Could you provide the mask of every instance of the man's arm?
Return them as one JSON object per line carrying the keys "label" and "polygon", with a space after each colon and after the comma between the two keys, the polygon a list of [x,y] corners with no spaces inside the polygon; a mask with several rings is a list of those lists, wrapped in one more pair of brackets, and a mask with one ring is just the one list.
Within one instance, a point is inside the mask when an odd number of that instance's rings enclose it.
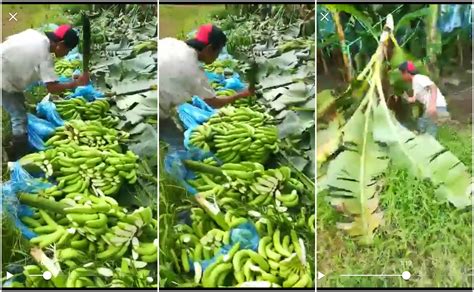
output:
{"label": "man's arm", "polygon": [[75,80],[71,82],[67,83],[51,82],[47,82],[46,85],[48,92],[53,93],[60,93],[65,91],[74,89],[79,86],[84,86],[88,84],[89,80],[89,75],[88,73],[84,73]]}
{"label": "man's arm", "polygon": [[76,82],[74,80],[73,82],[67,83],[52,82],[46,83],[46,87],[49,93],[53,93],[54,94],[63,92],[67,90],[71,90],[76,88],[78,86]]}
{"label": "man's arm", "polygon": [[237,100],[241,98],[244,98],[252,95],[255,92],[251,89],[247,89],[243,91],[232,96],[222,97],[217,97],[205,99],[204,100],[206,103],[214,108],[220,108]]}
{"label": "man's arm", "polygon": [[431,95],[429,104],[428,105],[427,111],[431,116],[435,116],[437,111],[436,108],[437,93],[438,89],[435,84],[433,84],[429,87],[430,89]]}

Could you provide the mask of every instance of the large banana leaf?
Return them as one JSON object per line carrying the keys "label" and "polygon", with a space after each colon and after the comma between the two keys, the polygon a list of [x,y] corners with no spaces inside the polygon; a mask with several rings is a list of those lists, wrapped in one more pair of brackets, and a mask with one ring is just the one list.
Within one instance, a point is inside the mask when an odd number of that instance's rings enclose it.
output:
{"label": "large banana leaf", "polygon": [[385,154],[379,145],[374,142],[372,135],[372,120],[369,113],[365,114],[359,109],[348,122],[344,128],[344,133],[343,140],[347,150],[339,154],[329,165],[326,179],[326,183],[329,188],[331,204],[339,210],[344,212],[352,221],[347,223],[338,223],[337,227],[344,230],[350,235],[354,237],[360,243],[364,245],[372,244],[375,230],[382,222],[383,213],[378,210],[379,199],[378,194],[379,191],[377,181],[386,169],[388,165],[388,161]]}
{"label": "large banana leaf", "polygon": [[391,158],[394,165],[408,169],[412,175],[425,179],[429,179],[436,187],[436,194],[440,197],[446,199],[458,208],[463,208],[472,204],[471,199],[471,191],[470,187],[471,179],[466,167],[461,163],[457,157],[440,145],[438,141],[429,135],[417,135],[400,125],[384,103],[380,103],[374,110],[374,136],[376,141],[382,142],[388,144]]}
{"label": "large banana leaf", "polygon": [[339,147],[341,134],[339,122],[336,118],[332,121],[331,121],[326,129],[321,129],[317,131],[317,160],[318,166],[325,162],[326,162],[327,158],[331,156]]}

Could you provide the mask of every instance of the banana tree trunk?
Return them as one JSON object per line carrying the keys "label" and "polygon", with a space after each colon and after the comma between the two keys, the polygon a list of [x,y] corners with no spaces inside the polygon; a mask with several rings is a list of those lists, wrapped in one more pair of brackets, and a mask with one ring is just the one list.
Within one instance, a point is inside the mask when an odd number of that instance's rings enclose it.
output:
{"label": "banana tree trunk", "polygon": [[428,66],[432,75],[432,79],[437,80],[439,79],[439,70],[437,64],[437,55],[441,53],[441,36],[438,32],[437,25],[439,6],[438,4],[432,4],[428,7],[430,8],[430,12],[427,18],[427,56],[429,61]]}
{"label": "banana tree trunk", "polygon": [[322,49],[318,48],[318,54],[317,54],[321,61],[322,67],[323,65],[324,74],[327,75],[329,71],[328,68]]}
{"label": "banana tree trunk", "polygon": [[352,68],[348,55],[349,54],[345,39],[344,30],[341,23],[340,18],[339,12],[332,12],[332,16],[335,23],[336,29],[338,36],[341,48],[342,56],[344,67],[344,77],[346,82],[350,82],[352,79]]}

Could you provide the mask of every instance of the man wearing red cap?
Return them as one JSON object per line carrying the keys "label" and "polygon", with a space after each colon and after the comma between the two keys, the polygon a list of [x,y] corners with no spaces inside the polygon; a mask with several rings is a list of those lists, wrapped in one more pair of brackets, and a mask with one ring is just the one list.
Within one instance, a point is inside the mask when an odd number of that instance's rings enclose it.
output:
{"label": "man wearing red cap", "polygon": [[159,40],[158,47],[158,56],[160,79],[159,83],[160,105],[160,120],[168,118],[173,107],[187,101],[193,96],[198,96],[204,99],[210,106],[218,108],[228,104],[240,98],[248,97],[253,94],[253,90],[248,89],[233,96],[227,97],[217,97],[200,65],[200,62],[211,64],[217,59],[221,51],[225,46],[227,39],[222,30],[211,24],[208,24],[200,26],[195,37],[184,42],[173,38],[166,38]]}
{"label": "man wearing red cap", "polygon": [[63,57],[78,44],[79,40],[77,33],[68,25],[61,25],[53,32],[48,32],[44,33],[31,29],[29,29],[9,37],[0,46],[2,66],[2,105],[9,114],[11,121],[13,138],[12,153],[10,153],[10,159],[16,160],[27,152],[28,143],[27,132],[27,118],[25,106],[25,98],[22,92],[30,85],[42,81],[50,93],[57,93],[73,89],[79,86],[87,85],[89,77],[87,72],[70,83],[61,84],[57,81],[58,77],[55,73],[52,52],[57,57]]}
{"label": "man wearing red cap", "polygon": [[413,91],[413,96],[408,98],[409,102],[414,103],[417,99],[425,106],[425,112],[422,117],[418,121],[418,130],[422,133],[427,133],[435,137],[437,133],[437,128],[436,121],[439,116],[449,116],[447,109],[447,104],[445,98],[439,89],[429,77],[418,73],[413,62],[407,61],[398,66],[404,80],[405,81],[411,83]]}

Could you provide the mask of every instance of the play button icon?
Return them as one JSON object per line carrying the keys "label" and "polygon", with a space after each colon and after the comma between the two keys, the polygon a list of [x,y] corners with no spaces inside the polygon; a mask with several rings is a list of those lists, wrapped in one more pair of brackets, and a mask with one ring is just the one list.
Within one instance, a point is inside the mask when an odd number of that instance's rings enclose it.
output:
{"label": "play button icon", "polygon": [[318,271],[317,275],[318,273],[318,280],[324,277],[325,275],[322,273]]}
{"label": "play button icon", "polygon": [[6,272],[6,279],[9,279],[13,277],[14,275],[8,272]]}

